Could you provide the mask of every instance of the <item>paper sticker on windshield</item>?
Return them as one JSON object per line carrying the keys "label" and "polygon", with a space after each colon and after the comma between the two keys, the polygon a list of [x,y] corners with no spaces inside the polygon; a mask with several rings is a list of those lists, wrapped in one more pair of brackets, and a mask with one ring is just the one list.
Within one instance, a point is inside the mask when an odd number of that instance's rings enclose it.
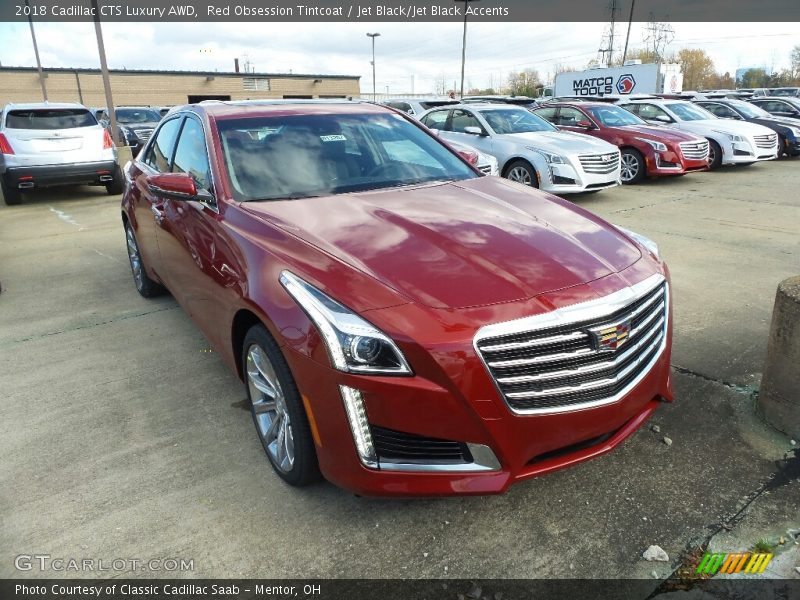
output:
{"label": "paper sticker on windshield", "polygon": [[320,136],[320,138],[323,142],[346,141],[346,137],[344,135],[338,134],[334,134],[336,135],[326,135]]}

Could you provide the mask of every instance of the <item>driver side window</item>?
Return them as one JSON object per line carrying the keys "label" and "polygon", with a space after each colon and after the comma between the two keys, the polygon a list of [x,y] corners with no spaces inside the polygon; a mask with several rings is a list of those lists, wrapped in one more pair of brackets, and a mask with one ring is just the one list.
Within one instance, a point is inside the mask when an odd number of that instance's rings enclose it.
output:
{"label": "driver side window", "polygon": [[211,177],[203,129],[199,122],[192,118],[187,118],[180,134],[172,167],[172,172],[179,173],[187,173],[192,175],[198,188],[211,191]]}
{"label": "driver side window", "polygon": [[661,120],[657,117],[666,117],[671,123],[673,120],[664,110],[657,106],[649,104],[639,104],[639,109],[638,114],[642,119],[649,120]]}
{"label": "driver side window", "polygon": [[712,104],[700,105],[708,110],[718,117],[728,119],[733,119],[737,118],[736,113],[726,106],[721,104]]}
{"label": "driver side window", "polygon": [[558,120],[558,126],[576,127],[578,122],[583,121],[588,121],[589,119],[580,111],[572,107],[567,107],[565,106],[560,109]]}
{"label": "driver side window", "polygon": [[462,133],[466,133],[466,127],[476,127],[483,131],[483,127],[475,116],[470,112],[463,110],[454,110],[452,117],[450,130],[453,132]]}

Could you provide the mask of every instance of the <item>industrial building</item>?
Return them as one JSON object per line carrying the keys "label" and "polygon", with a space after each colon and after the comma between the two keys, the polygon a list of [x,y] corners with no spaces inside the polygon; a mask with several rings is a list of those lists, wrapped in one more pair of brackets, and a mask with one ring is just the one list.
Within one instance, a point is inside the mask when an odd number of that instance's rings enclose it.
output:
{"label": "industrial building", "polygon": [[[139,105],[166,106],[197,102],[203,100],[288,99],[335,98],[356,97],[360,95],[359,82],[360,76],[307,74],[142,70],[116,70],[109,71],[115,105]],[[102,106],[106,104],[101,73],[99,69],[73,68],[48,68],[43,71],[48,100],[54,102],[78,102],[88,106]],[[0,105],[11,102],[34,102],[43,100],[38,71],[33,67],[11,67],[1,66],[0,71]]]}

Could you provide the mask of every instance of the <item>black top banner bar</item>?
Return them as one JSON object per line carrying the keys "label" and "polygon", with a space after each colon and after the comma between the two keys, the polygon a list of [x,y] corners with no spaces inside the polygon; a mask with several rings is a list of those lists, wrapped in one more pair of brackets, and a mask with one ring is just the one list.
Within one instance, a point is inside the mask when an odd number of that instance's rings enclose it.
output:
{"label": "black top banner bar", "polygon": [[[609,0],[330,0],[177,0],[173,2],[160,0],[98,0],[96,11],[89,0],[28,0],[0,0],[0,21],[24,23],[29,17],[40,21],[73,22],[99,20],[114,22],[210,22],[233,21],[290,22],[440,22],[468,20],[479,22],[600,22],[609,20]],[[638,21],[709,22],[800,22],[800,0],[635,0],[633,20]],[[619,18],[628,16],[632,0],[618,0]]]}

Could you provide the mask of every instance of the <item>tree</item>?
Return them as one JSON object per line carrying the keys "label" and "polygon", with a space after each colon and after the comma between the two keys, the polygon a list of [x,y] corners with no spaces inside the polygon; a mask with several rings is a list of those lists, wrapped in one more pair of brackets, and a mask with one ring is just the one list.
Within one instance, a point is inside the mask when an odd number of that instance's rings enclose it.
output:
{"label": "tree", "polygon": [[[643,64],[655,63],[659,62],[659,57],[657,53],[650,49],[642,48],[629,49],[625,59],[626,61],[631,60],[641,60]],[[615,61],[616,66],[621,66],[623,63],[621,54]]]}
{"label": "tree", "polygon": [[439,73],[434,80],[434,90],[436,94],[441,96],[446,94],[448,85],[447,84],[447,77],[445,73]]}
{"label": "tree", "polygon": [[763,68],[750,68],[741,76],[740,87],[747,88],[753,88],[766,87],[769,85],[770,77]]}
{"label": "tree", "polygon": [[790,58],[791,68],[791,76],[795,84],[800,78],[800,44],[794,46],[791,52]]}
{"label": "tree", "polygon": [[733,89],[735,86],[735,82],[729,71],[724,73],[725,74],[716,73],[706,81],[706,85],[712,89]]}
{"label": "tree", "polygon": [[538,71],[531,69],[526,69],[521,72],[509,72],[508,81],[509,92],[511,95],[535,97],[538,95],[538,90],[542,84]]}
{"label": "tree", "polygon": [[683,88],[689,90],[698,90],[708,86],[710,79],[716,75],[713,62],[704,50],[684,48],[678,52],[677,59],[683,74]]}

